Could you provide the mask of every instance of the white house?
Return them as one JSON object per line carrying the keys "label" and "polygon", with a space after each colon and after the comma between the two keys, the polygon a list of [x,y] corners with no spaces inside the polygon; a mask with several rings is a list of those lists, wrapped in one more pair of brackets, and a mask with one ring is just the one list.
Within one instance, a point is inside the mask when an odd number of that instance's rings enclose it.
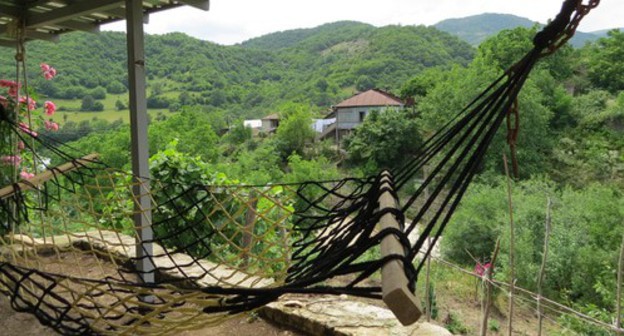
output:
{"label": "white house", "polygon": [[332,107],[332,112],[325,119],[335,118],[336,122],[328,126],[318,138],[323,139],[333,138],[338,141],[351,132],[356,127],[363,122],[367,115],[374,110],[381,112],[388,110],[396,110],[404,107],[405,103],[399,98],[387,92],[377,89],[373,89],[356,94]]}

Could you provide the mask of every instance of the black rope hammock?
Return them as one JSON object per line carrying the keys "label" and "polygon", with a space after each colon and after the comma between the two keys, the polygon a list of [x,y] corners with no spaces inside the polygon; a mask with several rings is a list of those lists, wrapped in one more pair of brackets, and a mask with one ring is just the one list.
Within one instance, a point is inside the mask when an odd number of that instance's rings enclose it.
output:
{"label": "black rope hammock", "polygon": [[[374,298],[382,298],[382,287],[364,281],[391,261],[400,261],[411,293],[426,259],[417,254],[429,255],[478,170],[490,143],[515,104],[521,88],[538,60],[553,52],[571,38],[581,18],[598,5],[599,1],[566,0],[560,14],[534,38],[534,48],[449,121],[422,146],[420,153],[400,169],[367,178],[348,178],[343,180],[260,186],[212,186],[196,185],[180,190],[176,186],[160,185],[151,191],[164,196],[153,198],[155,239],[140,242],[165,247],[140,257],[130,255],[117,263],[119,271],[97,278],[67,275],[27,262],[42,252],[24,245],[24,234],[42,239],[53,226],[31,231],[23,229],[41,215],[54,210],[64,213],[63,224],[82,215],[69,213],[62,205],[64,200],[77,194],[79,209],[88,209],[90,214],[101,212],[97,205],[80,196],[90,192],[88,186],[101,183],[100,175],[111,168],[94,159],[78,159],[75,150],[52,139],[23,132],[8,111],[0,111],[0,121],[21,141],[41,152],[43,148],[54,162],[68,162],[72,169],[46,166],[49,177],[42,183],[23,181],[10,186],[12,192],[0,197],[0,223],[14,238],[5,238],[4,243],[21,242],[20,249],[2,247],[0,258],[0,288],[10,299],[14,309],[34,314],[41,322],[64,334],[95,334],[134,331],[142,329],[128,329],[137,324],[158,326],[163,333],[180,330],[179,325],[192,323],[189,317],[168,330],[159,322],[179,318],[182,311],[191,307],[200,313],[192,316],[228,316],[260,307],[290,293],[346,294]],[[219,259],[222,252],[212,241],[240,239],[242,232],[224,236],[219,229],[225,230],[226,224],[213,223],[214,216],[227,217],[232,221],[245,216],[242,210],[233,209],[234,215],[222,213],[225,204],[242,203],[236,195],[255,198],[254,207],[262,201],[272,200],[270,211],[256,214],[268,222],[271,215],[275,217],[284,201],[285,190],[291,190],[290,202],[296,210],[288,217],[292,224],[287,230],[278,232],[290,247],[290,255],[280,258],[287,263],[282,279],[266,286],[228,286],[217,280],[213,286],[202,283],[215,271],[199,261]],[[388,191],[394,199],[426,165],[433,168],[415,193],[396,208],[380,208],[380,195]],[[370,257],[370,251],[378,249],[382,241],[390,236],[399,241],[405,253]],[[131,266],[147,257],[156,267],[157,277],[154,283],[142,282],[140,272]],[[377,225],[381,218],[389,214],[399,223],[399,228],[379,229]],[[404,212],[414,204],[419,204],[419,210],[410,222],[406,222]],[[90,246],[97,256],[117,260],[106,251]],[[64,250],[53,246],[45,253],[60,256]],[[130,181],[128,173],[116,171],[112,175]],[[408,240],[418,225],[422,228],[415,241]],[[254,231],[246,240],[259,239],[261,233]],[[100,190],[92,198],[102,200],[107,196]],[[251,269],[257,260],[238,263]],[[67,228],[62,233],[71,238],[76,236]],[[177,239],[182,236],[193,238],[182,243]],[[193,256],[179,261],[175,255]],[[192,274],[188,271],[191,264],[196,271]],[[219,204],[220,210],[206,204]],[[202,230],[209,222],[211,230]],[[103,222],[94,216],[92,222]],[[345,279],[337,284],[332,279]],[[258,255],[270,253],[263,249]],[[214,302],[203,306],[200,302]],[[173,273],[179,276],[164,276]]]}

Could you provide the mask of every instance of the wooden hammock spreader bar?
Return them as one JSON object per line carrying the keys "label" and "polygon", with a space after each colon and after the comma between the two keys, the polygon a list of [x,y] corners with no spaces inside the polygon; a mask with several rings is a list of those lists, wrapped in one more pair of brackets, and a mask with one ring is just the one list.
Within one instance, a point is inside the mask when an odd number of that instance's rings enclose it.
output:
{"label": "wooden hammock spreader bar", "polygon": [[[411,325],[417,321],[422,314],[416,295],[408,288],[408,281],[402,260],[395,259],[387,262],[383,265],[381,270],[382,280],[382,293],[383,301],[393,313],[398,320],[405,326]],[[391,174],[386,170],[381,173],[379,204],[380,209],[397,209],[397,200],[393,194],[393,186]],[[396,235],[392,234],[388,234],[381,240],[381,254],[383,259],[389,256],[398,256],[405,257],[406,253],[405,249]],[[385,213],[379,220],[380,230],[391,229],[400,230],[400,226],[393,213]]]}
{"label": "wooden hammock spreader bar", "polygon": [[96,160],[99,156],[99,154],[94,153],[85,156],[79,159],[76,159],[70,162],[65,163],[55,167],[50,168],[43,172],[31,178],[26,181],[22,181],[15,184],[4,187],[0,190],[0,199],[4,199],[9,197],[20,191],[24,191],[36,188],[46,182],[55,177],[56,175],[66,173],[83,167],[87,164]]}

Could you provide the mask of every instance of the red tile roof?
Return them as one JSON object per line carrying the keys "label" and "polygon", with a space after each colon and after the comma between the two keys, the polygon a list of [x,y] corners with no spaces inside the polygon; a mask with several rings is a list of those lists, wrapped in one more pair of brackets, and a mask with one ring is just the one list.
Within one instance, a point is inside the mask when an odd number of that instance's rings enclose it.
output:
{"label": "red tile roof", "polygon": [[404,102],[399,98],[387,92],[377,89],[372,89],[367,91],[359,93],[350,98],[346,99],[334,107],[339,108],[354,107],[365,106],[403,106]]}

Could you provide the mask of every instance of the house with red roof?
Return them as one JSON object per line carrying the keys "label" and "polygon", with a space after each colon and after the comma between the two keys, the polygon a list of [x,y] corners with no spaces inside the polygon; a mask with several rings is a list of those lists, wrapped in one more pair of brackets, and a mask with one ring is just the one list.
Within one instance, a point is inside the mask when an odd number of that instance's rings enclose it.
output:
{"label": "house with red roof", "polygon": [[338,141],[351,132],[356,127],[361,124],[370,113],[375,110],[381,112],[388,110],[394,110],[403,108],[405,104],[401,99],[388,92],[378,89],[371,89],[357,94],[347,99],[332,107],[332,112],[325,119],[335,118],[336,122],[328,126],[319,137],[321,139],[327,139],[332,138]]}

